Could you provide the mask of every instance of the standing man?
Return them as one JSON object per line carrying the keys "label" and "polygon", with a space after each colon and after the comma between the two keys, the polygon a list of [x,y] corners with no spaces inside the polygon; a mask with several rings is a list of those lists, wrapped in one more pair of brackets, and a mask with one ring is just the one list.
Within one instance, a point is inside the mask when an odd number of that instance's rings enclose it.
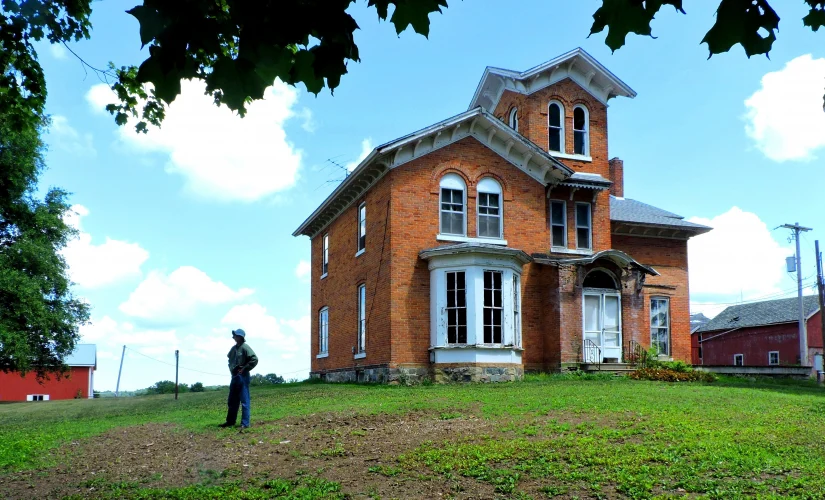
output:
{"label": "standing man", "polygon": [[239,405],[242,409],[241,430],[247,429],[250,425],[250,371],[258,364],[258,359],[251,347],[245,343],[245,333],[243,329],[232,330],[232,336],[236,344],[230,350],[228,354],[228,365],[232,377],[230,382],[228,402],[228,411],[226,421],[219,426],[223,428],[234,426],[236,422]]}

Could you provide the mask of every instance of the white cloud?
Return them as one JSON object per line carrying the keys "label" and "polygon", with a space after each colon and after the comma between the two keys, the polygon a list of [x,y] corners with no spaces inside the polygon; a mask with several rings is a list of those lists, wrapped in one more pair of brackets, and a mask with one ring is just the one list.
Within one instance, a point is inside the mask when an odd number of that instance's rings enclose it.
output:
{"label": "white cloud", "polygon": [[[310,110],[294,110],[299,94],[297,89],[278,81],[265,92],[265,99],[250,104],[245,118],[241,118],[224,106],[216,107],[211,97],[205,95],[205,83],[198,81],[182,80],[182,93],[168,108],[161,128],[150,127],[148,134],[137,134],[131,122],[118,130],[120,138],[140,151],[161,153],[168,156],[167,172],[180,175],[184,178],[186,190],[198,196],[223,201],[253,202],[290,188],[297,182],[303,152],[288,141],[284,127],[289,118],[303,117],[305,130],[313,128]],[[99,112],[116,99],[104,83],[92,86],[86,98]]]}
{"label": "white cloud", "polygon": [[770,159],[781,162],[791,160],[809,161],[816,158],[814,153],[825,146],[825,112],[823,112],[823,90],[825,86],[825,58],[814,59],[808,54],[796,58],[787,63],[782,70],[765,74],[761,81],[761,88],[746,100],[746,133],[754,140],[757,147]]}
{"label": "white cloud", "polygon": [[59,60],[63,60],[67,58],[68,52],[62,44],[58,44],[52,43],[49,47],[49,51],[54,58]]}
{"label": "white cloud", "polygon": [[724,307],[707,307],[710,302],[732,302],[764,297],[781,291],[782,280],[785,276],[785,258],[793,253],[792,247],[784,247],[775,240],[766,224],[755,214],[743,211],[736,206],[727,212],[710,219],[694,217],[689,221],[713,227],[712,231],[690,239],[688,244],[691,298],[697,302],[692,304],[691,312],[703,312],[710,316],[720,312]]}
{"label": "white cloud", "polygon": [[206,305],[217,305],[236,301],[252,294],[253,290],[246,288],[235,290],[221,282],[214,281],[205,272],[190,266],[183,266],[167,275],[159,271],[152,271],[146,279],[132,292],[127,301],[121,304],[119,309],[126,314],[153,324],[174,325],[182,324],[193,319],[199,306]]}
{"label": "white cloud", "polygon": [[247,340],[253,343],[256,339],[265,341],[270,345],[291,352],[299,351],[303,346],[300,340],[301,334],[286,335],[281,328],[281,324],[288,324],[291,329],[295,322],[289,323],[279,320],[268,314],[266,308],[257,303],[234,306],[220,322],[232,329],[241,328],[245,330]]}
{"label": "white cloud", "polygon": [[296,267],[295,274],[299,279],[304,280],[308,280],[311,272],[311,263],[305,260],[301,260]]}
{"label": "white cloud", "polygon": [[371,153],[374,147],[372,143],[372,138],[364,138],[361,144],[361,151],[357,160],[347,163],[345,166],[346,169],[351,172]]}
{"label": "white cloud", "polygon": [[[63,250],[62,253],[69,267],[69,274],[72,281],[83,287],[92,288],[109,285],[124,279],[141,275],[141,266],[149,258],[149,253],[138,244],[107,238],[103,244],[93,244],[91,235],[81,230],[76,239],[70,241]],[[81,205],[74,205],[66,214],[64,219],[67,224],[79,230],[81,229],[81,219],[89,214],[89,210]]]}
{"label": "white cloud", "polygon": [[51,118],[51,124],[48,131],[47,139],[49,143],[53,148],[62,150],[75,155],[82,156],[95,156],[97,153],[93,143],[93,137],[91,133],[80,134],[77,130],[70,126],[67,118],[60,115],[53,115]]}

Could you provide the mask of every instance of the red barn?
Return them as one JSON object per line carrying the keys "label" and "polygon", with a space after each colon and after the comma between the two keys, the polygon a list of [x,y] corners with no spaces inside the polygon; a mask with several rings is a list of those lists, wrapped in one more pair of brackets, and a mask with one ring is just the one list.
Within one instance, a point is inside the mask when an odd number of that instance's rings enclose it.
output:
{"label": "red barn", "polygon": [[[693,333],[692,338],[693,351],[692,358],[693,364],[713,366],[762,366],[799,365],[798,298],[781,299],[731,306]],[[823,343],[820,311],[817,296],[807,296],[803,298],[806,322],[808,350],[808,364],[813,365],[814,355],[823,351]]]}
{"label": "red barn", "polygon": [[94,388],[94,372],[96,368],[96,344],[79,344],[65,361],[69,368],[68,374],[58,380],[56,376],[52,376],[48,379],[38,382],[34,373],[30,372],[23,377],[18,373],[6,373],[0,372],[0,401],[44,401],[60,399],[93,398]]}

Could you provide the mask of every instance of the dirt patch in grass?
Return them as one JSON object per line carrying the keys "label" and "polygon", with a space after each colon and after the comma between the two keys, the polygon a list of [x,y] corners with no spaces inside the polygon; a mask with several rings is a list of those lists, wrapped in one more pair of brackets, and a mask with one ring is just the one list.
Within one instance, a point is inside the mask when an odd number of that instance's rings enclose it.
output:
{"label": "dirt patch in grass", "polygon": [[59,466],[0,476],[0,496],[7,498],[59,498],[73,494],[87,497],[110,496],[117,487],[123,495],[140,488],[171,488],[199,484],[220,484],[231,480],[249,481],[271,478],[289,479],[309,474],[340,483],[342,492],[355,498],[373,496],[385,498],[436,498],[453,495],[463,498],[494,498],[493,486],[468,478],[446,478],[428,471],[399,471],[397,457],[427,442],[439,443],[449,440],[471,439],[478,434],[494,434],[499,423],[461,413],[413,413],[405,415],[311,415],[305,418],[254,423],[252,428],[242,434],[235,429],[220,429],[192,432],[167,424],[149,424],[117,429],[92,438],[72,442],[52,452]]}

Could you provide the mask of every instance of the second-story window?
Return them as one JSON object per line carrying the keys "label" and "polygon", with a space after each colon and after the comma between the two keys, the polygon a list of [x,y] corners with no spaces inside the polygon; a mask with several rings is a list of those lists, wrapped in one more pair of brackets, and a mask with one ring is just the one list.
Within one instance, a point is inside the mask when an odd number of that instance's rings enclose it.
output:
{"label": "second-story window", "polygon": [[490,178],[484,178],[478,184],[478,237],[502,239],[502,192],[501,187],[498,182]]}
{"label": "second-story window", "polygon": [[566,203],[563,201],[552,200],[550,204],[551,238],[551,246],[554,247],[564,248],[567,246],[566,239],[567,228],[566,227]]}
{"label": "second-story window", "polygon": [[358,212],[358,252],[361,252],[365,250],[366,234],[366,206],[365,202],[359,205]]}
{"label": "second-story window", "polygon": [[549,143],[549,150],[552,152],[564,153],[564,110],[562,105],[557,102],[550,102],[548,109]]}
{"label": "second-story window", "polygon": [[591,205],[588,203],[576,203],[576,225],[577,247],[579,249],[586,249],[588,250],[592,248],[591,235],[592,235],[591,230],[592,226],[591,221]]}
{"label": "second-story window", "polygon": [[574,108],[574,153],[580,155],[589,155],[589,118],[587,110],[584,106],[579,105]]}
{"label": "second-story window", "polygon": [[465,236],[466,232],[466,219],[465,186],[464,182],[459,175],[451,173],[446,175],[441,179],[440,186],[440,233],[445,234]]}
{"label": "second-story window", "polygon": [[518,131],[518,109],[515,107],[513,107],[510,112],[509,117],[509,125],[513,130]]}
{"label": "second-story window", "polygon": [[323,247],[322,252],[322,277],[327,275],[328,271],[329,257],[329,233],[324,234],[322,243]]}

